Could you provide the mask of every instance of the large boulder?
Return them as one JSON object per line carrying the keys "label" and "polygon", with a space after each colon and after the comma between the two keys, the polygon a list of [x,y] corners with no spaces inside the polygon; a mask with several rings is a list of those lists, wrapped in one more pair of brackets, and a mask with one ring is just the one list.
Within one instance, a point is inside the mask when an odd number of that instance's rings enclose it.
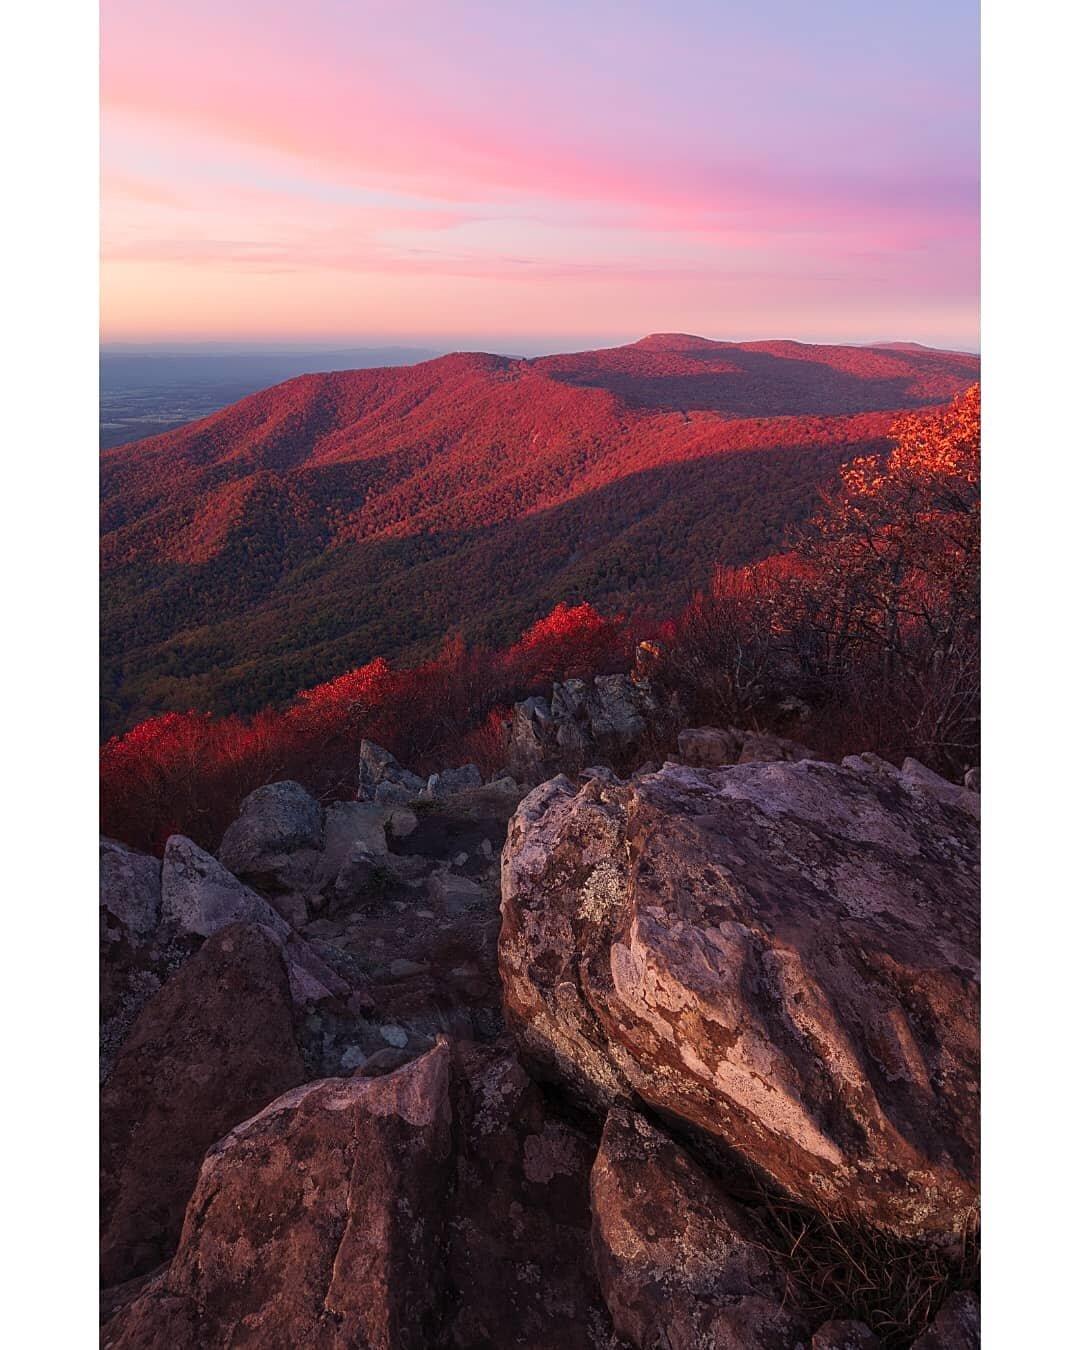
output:
{"label": "large boulder", "polygon": [[213,936],[144,1007],[103,1088],[101,1100],[102,1192],[102,1274],[105,1285],[118,1284],[157,1266],[174,1249],[204,1151],[225,1132],[305,1077],[294,1033],[288,979],[279,946],[270,935],[254,925],[234,925]]}
{"label": "large boulder", "polygon": [[593,1254],[603,1293],[616,1331],[641,1350],[794,1350],[804,1344],[803,1327],[788,1306],[787,1280],[765,1248],[752,1222],[674,1142],[632,1111],[616,1108],[609,1113],[591,1178]]}
{"label": "large boulder", "polygon": [[216,1350],[239,1345],[316,1346],[331,1350],[425,1350],[433,1344],[442,1300],[446,1194],[453,1166],[448,1047],[440,1045],[420,1059],[385,1077],[320,1080],[284,1094],[209,1149],[187,1212],[180,1246],[169,1267],[105,1327],[102,1344],[119,1350],[168,1346],[172,1350]]}
{"label": "large boulder", "polygon": [[978,1193],[978,831],[969,813],[900,777],[804,760],[699,771],[674,765],[620,787],[592,781],[576,792],[566,778],[548,782],[524,799],[511,823],[503,858],[500,963],[507,1019],[535,1072],[573,1087],[586,1101],[603,1106],[639,1099],[718,1142],[796,1199],[815,1208],[843,1211],[910,1237],[944,1237],[960,1231]]}
{"label": "large boulder", "polygon": [[217,855],[225,868],[240,878],[275,880],[284,872],[287,876],[292,856],[299,852],[319,849],[322,839],[322,807],[300,784],[293,781],[283,781],[259,787],[244,799],[239,817],[225,830]]}

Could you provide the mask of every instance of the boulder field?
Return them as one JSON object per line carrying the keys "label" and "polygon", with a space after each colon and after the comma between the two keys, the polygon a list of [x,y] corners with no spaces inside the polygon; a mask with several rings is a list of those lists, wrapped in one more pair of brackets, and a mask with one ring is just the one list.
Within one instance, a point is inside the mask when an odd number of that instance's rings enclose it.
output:
{"label": "boulder field", "polygon": [[[970,1350],[980,1334],[969,1251],[978,1198],[978,795],[912,762],[896,767],[868,755],[826,764],[796,742],[731,729],[694,728],[679,737],[679,759],[622,779],[603,760],[525,791],[507,770],[487,781],[470,765],[422,778],[369,742],[362,747],[354,800],[320,804],[297,783],[271,783],[248,796],[214,856],[175,835],[159,861],[106,839],[101,850],[102,1101],[102,1344],[119,1349],[306,1346],[366,1350],[872,1350]],[[641,696],[607,687],[588,698],[561,691],[553,733],[543,708],[522,716],[515,767],[550,753],[560,721],[585,728],[577,758],[617,739],[624,768]],[[824,1306],[789,1230],[776,1225],[777,1206],[807,1217],[801,1231],[858,1233],[866,1277]],[[886,1270],[899,1245],[926,1258],[927,1278],[900,1307]],[[527,755],[527,723],[544,739]]]}

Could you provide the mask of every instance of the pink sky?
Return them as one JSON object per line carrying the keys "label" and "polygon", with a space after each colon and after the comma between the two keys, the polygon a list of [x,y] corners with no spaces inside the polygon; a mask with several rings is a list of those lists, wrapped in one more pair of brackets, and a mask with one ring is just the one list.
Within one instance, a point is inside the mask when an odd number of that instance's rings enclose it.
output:
{"label": "pink sky", "polygon": [[316,0],[303,6],[274,0],[103,1],[102,337],[107,341],[395,339],[465,345],[470,337],[619,339],[672,329],[728,338],[906,339],[973,348],[978,344],[977,5],[961,0],[870,6],[850,0],[686,0],[665,6],[628,0],[535,0],[530,6],[465,0]]}

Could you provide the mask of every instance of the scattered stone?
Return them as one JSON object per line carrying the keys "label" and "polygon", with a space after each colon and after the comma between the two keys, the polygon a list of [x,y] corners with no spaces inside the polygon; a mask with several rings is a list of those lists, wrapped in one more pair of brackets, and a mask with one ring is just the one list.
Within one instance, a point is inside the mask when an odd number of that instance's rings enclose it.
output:
{"label": "scattered stone", "polygon": [[390,1024],[381,1026],[379,1030],[382,1037],[389,1045],[400,1049],[405,1047],[409,1041],[408,1032],[400,1026]]}
{"label": "scattered stone", "polygon": [[511,824],[503,859],[500,958],[505,1014],[533,1071],[602,1106],[639,1099],[717,1138],[793,1196],[814,1208],[841,1208],[907,1237],[932,1238],[960,1231],[978,1195],[978,830],[968,812],[876,774],[806,760],[701,771],[673,765],[620,789],[590,782],[577,792],[564,777],[545,784],[523,800]]}
{"label": "scattered stone", "polygon": [[963,782],[964,787],[973,792],[979,793],[981,789],[981,775],[979,766],[975,766],[965,771]]}
{"label": "scattered stone", "polygon": [[390,976],[396,979],[419,975],[427,973],[431,968],[429,962],[419,962],[403,958],[399,958],[392,961],[389,966]]}
{"label": "scattered stone", "polygon": [[446,915],[457,916],[482,906],[488,901],[487,892],[476,882],[470,878],[443,871],[439,871],[432,874],[428,882],[428,890],[432,900]]}

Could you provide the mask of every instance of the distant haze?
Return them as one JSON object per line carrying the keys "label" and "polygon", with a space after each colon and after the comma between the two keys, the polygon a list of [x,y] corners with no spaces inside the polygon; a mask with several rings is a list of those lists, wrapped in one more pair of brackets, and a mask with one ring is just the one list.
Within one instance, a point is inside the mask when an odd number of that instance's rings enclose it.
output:
{"label": "distant haze", "polygon": [[617,343],[651,331],[687,331],[734,338],[872,342],[885,336],[963,350],[978,347],[978,5],[976,0],[913,0],[901,6],[849,1],[762,0],[754,5],[681,0],[662,6],[616,0],[550,0],[537,6],[442,0],[315,0],[302,7],[280,0],[161,5],[105,0],[102,8],[103,216],[102,324],[106,342],[260,341],[527,351],[521,333],[549,352]]}

